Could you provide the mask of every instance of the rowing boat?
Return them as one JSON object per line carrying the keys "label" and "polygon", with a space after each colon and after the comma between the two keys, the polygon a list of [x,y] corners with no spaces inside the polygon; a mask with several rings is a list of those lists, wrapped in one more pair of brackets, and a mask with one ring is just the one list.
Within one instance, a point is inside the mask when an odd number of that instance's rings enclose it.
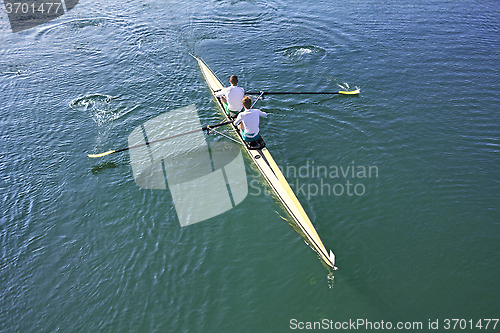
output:
{"label": "rowing boat", "polygon": [[[252,147],[243,140],[239,131],[235,125],[231,123],[231,125],[238,135],[239,140],[258,169],[295,222],[303,235],[306,241],[326,264],[333,269],[337,269],[335,265],[335,256],[332,251],[328,252],[305,211],[290,187],[287,181],[262,140],[256,147]],[[224,87],[222,84],[201,58],[193,56],[197,61],[205,80],[225,117],[229,121],[230,119],[220,98],[216,97],[215,93]]]}

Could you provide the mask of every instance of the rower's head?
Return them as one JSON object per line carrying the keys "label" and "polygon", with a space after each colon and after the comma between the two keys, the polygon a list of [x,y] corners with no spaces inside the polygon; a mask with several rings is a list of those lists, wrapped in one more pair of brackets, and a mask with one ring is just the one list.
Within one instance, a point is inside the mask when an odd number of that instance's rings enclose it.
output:
{"label": "rower's head", "polygon": [[238,77],[235,75],[231,75],[230,79],[230,83],[234,86],[236,86],[238,83]]}
{"label": "rower's head", "polygon": [[247,110],[251,108],[252,104],[252,102],[251,97],[247,96],[245,96],[242,101],[242,103],[245,109],[247,109]]}

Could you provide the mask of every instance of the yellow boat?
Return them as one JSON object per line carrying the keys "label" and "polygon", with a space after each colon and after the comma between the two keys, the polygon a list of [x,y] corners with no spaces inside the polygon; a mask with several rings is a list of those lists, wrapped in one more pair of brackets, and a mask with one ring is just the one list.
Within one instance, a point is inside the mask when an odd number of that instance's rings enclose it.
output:
{"label": "yellow boat", "polygon": [[[231,124],[238,134],[239,140],[274,192],[298,226],[307,242],[317,253],[324,263],[335,270],[338,268],[335,265],[335,255],[331,250],[328,252],[305,211],[290,187],[287,181],[262,140],[257,147],[251,147],[244,141],[235,125]],[[220,99],[215,96],[215,92],[218,91],[224,87],[220,81],[209,68],[202,59],[193,56],[197,61],[208,85],[222,112],[228,121],[231,120],[226,113],[224,106]]]}

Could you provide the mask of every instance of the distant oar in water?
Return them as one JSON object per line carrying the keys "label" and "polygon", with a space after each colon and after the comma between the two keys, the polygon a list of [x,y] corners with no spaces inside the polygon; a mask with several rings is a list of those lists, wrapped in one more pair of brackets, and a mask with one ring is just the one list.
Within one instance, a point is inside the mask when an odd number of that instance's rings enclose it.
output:
{"label": "distant oar in water", "polygon": [[124,148],[117,150],[112,150],[108,151],[98,154],[89,154],[87,155],[91,158],[96,158],[119,152],[121,152],[140,147],[154,143],[167,140],[170,139],[194,133],[201,131],[208,131],[215,128],[232,123],[232,121],[227,121],[225,122],[213,125],[209,125],[205,126],[200,129],[198,129],[182,133],[167,137],[151,141],[141,144]]}
{"label": "distant oar in water", "polygon": [[356,95],[360,93],[360,89],[355,89],[357,90],[350,91],[346,91],[326,92],[263,92],[265,91],[257,92],[246,92],[247,95],[288,95],[307,94],[312,94],[316,95],[323,94],[333,94],[352,95]]}

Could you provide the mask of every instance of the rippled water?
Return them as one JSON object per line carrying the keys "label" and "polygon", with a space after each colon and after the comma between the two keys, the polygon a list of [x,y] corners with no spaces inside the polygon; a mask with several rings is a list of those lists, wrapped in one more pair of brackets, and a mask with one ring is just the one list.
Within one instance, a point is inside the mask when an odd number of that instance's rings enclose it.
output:
{"label": "rippled water", "polygon": [[[13,35],[4,13],[0,17],[1,157],[0,164],[2,209],[0,215],[1,266],[0,332],[60,331],[263,332],[289,332],[292,317],[302,321],[365,319],[373,321],[422,321],[425,329],[429,320],[498,318],[499,272],[500,137],[498,53],[500,12],[495,1],[465,3],[441,1],[408,2],[254,1],[169,2],[80,2],[71,12],[49,23]],[[91,160],[87,154],[125,147],[131,130],[162,114],[194,103],[203,125],[221,120],[191,53],[201,56],[224,82],[235,73],[247,91],[336,91],[340,87],[361,88],[360,96],[310,95],[269,96],[257,106],[270,114],[261,127],[272,155],[285,172],[328,249],[335,251],[339,268],[334,278],[289,224],[286,213],[260,183],[248,189],[250,194],[238,207],[209,220],[181,229],[170,192],[141,189],[135,184],[127,152]],[[371,177],[341,176],[348,167],[376,168]],[[313,166],[339,172],[339,178],[304,175]],[[260,177],[247,158],[246,167],[249,182]],[[345,190],[340,196],[331,191],[337,183]],[[348,195],[347,180],[358,194]]]}

